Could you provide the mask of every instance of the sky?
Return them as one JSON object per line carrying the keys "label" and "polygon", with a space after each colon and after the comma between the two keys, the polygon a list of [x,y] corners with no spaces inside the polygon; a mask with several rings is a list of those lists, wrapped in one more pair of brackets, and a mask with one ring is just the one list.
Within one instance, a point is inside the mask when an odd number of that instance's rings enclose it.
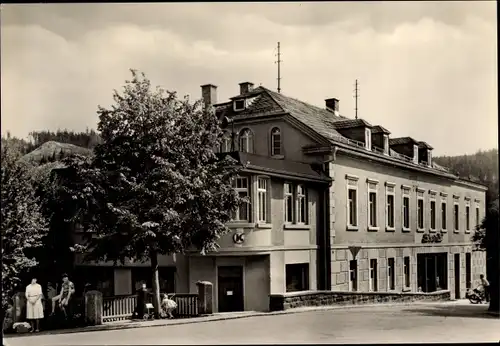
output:
{"label": "sky", "polygon": [[411,2],[229,3],[73,4],[1,4],[1,121],[2,135],[9,131],[17,137],[26,137],[30,131],[63,128],[80,131],[97,126],[97,108],[111,106],[113,89],[120,89],[130,77],[130,68],[144,72],[151,82],[193,100],[201,98],[200,85],[210,83],[218,86],[218,101],[222,102],[239,93],[238,83],[249,81],[276,91],[277,85],[276,45],[281,42],[281,93],[323,107],[325,99],[334,97],[340,99],[340,114],[354,118],[354,81],[359,80],[358,116],[375,125],[379,124],[391,131],[391,137],[410,136],[434,146],[434,155],[461,155],[498,147],[497,58],[496,1],[432,2]]}

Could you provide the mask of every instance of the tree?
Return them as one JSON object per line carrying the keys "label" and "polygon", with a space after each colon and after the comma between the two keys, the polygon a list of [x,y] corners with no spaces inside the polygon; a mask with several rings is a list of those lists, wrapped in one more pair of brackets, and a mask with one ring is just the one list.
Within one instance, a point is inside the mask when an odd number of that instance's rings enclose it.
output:
{"label": "tree", "polygon": [[39,246],[42,237],[47,229],[47,224],[42,214],[33,187],[30,182],[30,173],[26,164],[18,160],[21,154],[19,148],[13,143],[2,140],[1,171],[1,221],[2,243],[2,308],[4,312],[16,285],[20,284],[26,271],[37,265],[35,259],[27,256],[27,250]]}
{"label": "tree", "polygon": [[485,217],[482,221],[480,225],[476,226],[476,230],[472,238],[477,251],[486,251],[487,263],[487,277],[490,283],[490,289],[491,297],[489,310],[497,312],[500,310],[499,293],[500,289],[499,280],[499,265],[500,260],[499,256],[500,250],[499,227],[499,199],[493,201],[488,209]]}
{"label": "tree", "polygon": [[179,100],[174,93],[158,88],[152,91],[150,82],[144,75],[132,70],[133,80],[127,81],[122,94],[114,92],[114,104],[109,110],[99,106],[99,129],[103,143],[96,146],[94,158],[75,157],[64,160],[68,167],[68,178],[65,186],[73,196],[78,211],[74,216],[81,222],[85,232],[92,232],[92,238],[87,245],[87,260],[109,260],[124,263],[127,258],[150,263],[152,269],[155,315],[159,313],[158,256],[195,250],[204,253],[218,249],[217,241],[228,229],[226,224],[230,219],[230,213],[246,200],[240,198],[231,185],[232,179],[241,168],[231,157],[218,157],[214,152],[222,137],[222,131],[213,109],[204,107],[200,101],[191,104],[187,99]]}

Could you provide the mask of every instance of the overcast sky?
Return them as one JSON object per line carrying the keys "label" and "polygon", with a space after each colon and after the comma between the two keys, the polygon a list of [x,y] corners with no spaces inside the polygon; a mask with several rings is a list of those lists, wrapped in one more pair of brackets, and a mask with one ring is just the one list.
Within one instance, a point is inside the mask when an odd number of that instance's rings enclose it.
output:
{"label": "overcast sky", "polygon": [[496,39],[496,2],[420,2],[350,3],[226,3],[84,4],[43,4],[1,5],[1,119],[2,133],[10,130],[13,135],[24,137],[32,130],[67,128],[80,131],[97,126],[97,105],[110,106],[113,88],[119,89],[130,76],[129,67],[145,72],[153,83],[195,99],[201,97],[200,85],[210,83],[218,85],[218,101],[225,101],[239,92],[238,82],[248,81],[276,90],[276,44],[280,40],[282,49],[282,93],[322,107],[326,98],[337,97],[340,101],[341,114],[354,118],[353,81],[360,80],[359,116],[373,124],[381,124],[392,132],[391,137],[410,136],[435,146],[434,155],[473,153],[479,149],[497,148],[498,133]]}

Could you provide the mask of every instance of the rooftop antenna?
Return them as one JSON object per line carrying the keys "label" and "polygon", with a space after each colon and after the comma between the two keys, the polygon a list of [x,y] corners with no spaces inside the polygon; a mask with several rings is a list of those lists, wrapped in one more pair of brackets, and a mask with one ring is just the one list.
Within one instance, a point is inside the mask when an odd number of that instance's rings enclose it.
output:
{"label": "rooftop antenna", "polygon": [[277,45],[277,54],[278,60],[274,62],[277,63],[278,71],[278,76],[277,81],[278,85],[277,90],[279,94],[281,90],[280,85],[281,78],[280,69],[280,65],[282,61],[280,58],[281,57],[280,48],[280,42],[278,42]]}
{"label": "rooftop antenna", "polygon": [[358,96],[359,98],[358,90],[359,92],[358,85],[358,81],[356,78],[355,83],[354,97],[355,99],[355,119],[358,119]]}

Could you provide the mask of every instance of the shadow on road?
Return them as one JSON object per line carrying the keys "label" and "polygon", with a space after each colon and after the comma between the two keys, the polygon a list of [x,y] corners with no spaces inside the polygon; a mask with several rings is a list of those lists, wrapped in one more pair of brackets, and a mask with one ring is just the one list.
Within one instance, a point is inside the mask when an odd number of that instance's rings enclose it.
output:
{"label": "shadow on road", "polygon": [[449,305],[447,306],[425,307],[419,307],[409,308],[404,310],[405,312],[414,313],[424,314],[432,316],[451,317],[473,318],[492,319],[498,319],[500,317],[492,315],[488,313],[488,305]]}

